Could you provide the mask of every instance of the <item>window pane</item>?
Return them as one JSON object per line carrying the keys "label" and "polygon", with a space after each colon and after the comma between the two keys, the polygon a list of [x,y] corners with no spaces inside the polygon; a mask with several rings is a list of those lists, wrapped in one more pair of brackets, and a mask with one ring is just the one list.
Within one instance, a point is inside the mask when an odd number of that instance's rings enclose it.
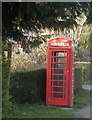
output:
{"label": "window pane", "polygon": [[60,86],[65,86],[66,84],[66,82],[62,81],[55,81],[54,80],[53,85]]}
{"label": "window pane", "polygon": [[67,53],[63,51],[61,52],[54,52],[54,56],[63,56],[61,57],[67,56]]}
{"label": "window pane", "polygon": [[55,80],[54,85],[61,86],[63,85],[63,82],[59,81],[61,82],[58,81],[56,81]]}
{"label": "window pane", "polygon": [[63,88],[61,87],[55,87],[54,86],[53,91],[59,92],[63,92]]}
{"label": "window pane", "polygon": [[59,75],[54,75],[54,80],[66,80],[66,76],[61,75],[57,76]]}
{"label": "window pane", "polygon": [[57,62],[65,62],[66,59],[64,58],[54,58],[54,60],[52,61]]}
{"label": "window pane", "polygon": [[55,69],[54,72],[54,74],[64,74],[64,70],[59,70]]}
{"label": "window pane", "polygon": [[63,94],[59,93],[53,93],[53,97],[62,98],[63,96]]}
{"label": "window pane", "polygon": [[54,64],[54,68],[65,68],[67,66],[65,64],[61,64],[57,63],[58,64]]}

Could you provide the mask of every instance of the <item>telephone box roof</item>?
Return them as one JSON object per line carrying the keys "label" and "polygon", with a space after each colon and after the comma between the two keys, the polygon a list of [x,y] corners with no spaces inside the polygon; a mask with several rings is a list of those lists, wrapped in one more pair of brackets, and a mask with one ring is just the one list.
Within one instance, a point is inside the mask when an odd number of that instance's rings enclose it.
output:
{"label": "telephone box roof", "polygon": [[58,41],[58,40],[62,41],[60,40],[65,40],[62,42],[66,41],[64,42],[68,41],[72,41],[72,38],[71,38],[67,36],[63,35],[64,36],[59,36],[49,39],[48,43],[49,42],[50,42],[54,40]]}

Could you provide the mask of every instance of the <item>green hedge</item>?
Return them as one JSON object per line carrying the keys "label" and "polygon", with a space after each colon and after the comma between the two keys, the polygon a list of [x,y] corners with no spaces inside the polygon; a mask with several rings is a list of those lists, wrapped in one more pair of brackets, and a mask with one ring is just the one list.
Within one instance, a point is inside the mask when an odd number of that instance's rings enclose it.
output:
{"label": "green hedge", "polygon": [[80,92],[82,88],[82,69],[80,68],[75,68],[75,72],[74,83],[74,93],[76,94],[80,93]]}
{"label": "green hedge", "polygon": [[13,102],[10,102],[11,95],[10,97],[9,93],[9,83],[10,79],[8,78],[10,78],[10,74],[9,61],[10,61],[9,58],[8,59],[5,55],[5,50],[6,52],[8,48],[9,50],[9,46],[7,45],[2,44],[2,107],[3,105],[2,110],[2,115],[4,115],[13,110],[11,109],[15,107],[12,103]]}
{"label": "green hedge", "polygon": [[92,86],[92,62],[90,65],[90,82]]}
{"label": "green hedge", "polygon": [[[12,98],[13,101],[16,102],[20,103],[29,102],[29,103],[40,102],[45,101],[46,93],[46,70],[44,69],[39,70],[26,72],[17,72],[12,74],[11,79],[11,87],[10,92],[13,97]],[[81,76],[82,77],[81,73],[82,75],[81,71],[82,72],[80,68],[76,68],[78,69],[75,69],[75,85],[74,89],[75,93],[79,93],[79,92],[81,89],[81,78],[82,80]]]}
{"label": "green hedge", "polygon": [[91,73],[90,74],[91,68],[91,63],[89,62],[76,62],[75,65],[76,68],[81,68],[82,70],[82,84],[89,84],[90,83]]}
{"label": "green hedge", "polygon": [[11,112],[14,107],[15,109],[15,107],[10,100],[12,96],[9,95],[9,83],[8,85],[9,79],[9,69],[7,65],[8,64],[3,64],[2,67],[2,107],[3,105],[2,111],[2,115],[6,115],[10,110]]}
{"label": "green hedge", "polygon": [[10,92],[13,97],[13,100],[16,102],[22,103],[25,102],[33,103],[34,102],[45,101],[45,85],[46,79],[45,81],[46,76],[45,72],[46,73],[45,69],[41,69],[43,70],[32,71],[26,72],[18,72],[11,75],[11,87]]}

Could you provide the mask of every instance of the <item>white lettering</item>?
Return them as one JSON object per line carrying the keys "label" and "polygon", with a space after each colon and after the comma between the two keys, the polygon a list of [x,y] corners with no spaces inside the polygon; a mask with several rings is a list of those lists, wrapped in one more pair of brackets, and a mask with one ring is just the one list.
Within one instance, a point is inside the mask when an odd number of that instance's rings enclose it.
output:
{"label": "white lettering", "polygon": [[67,43],[60,42],[56,43],[58,42],[54,42],[50,44],[52,45],[50,46],[69,46],[69,44]]}

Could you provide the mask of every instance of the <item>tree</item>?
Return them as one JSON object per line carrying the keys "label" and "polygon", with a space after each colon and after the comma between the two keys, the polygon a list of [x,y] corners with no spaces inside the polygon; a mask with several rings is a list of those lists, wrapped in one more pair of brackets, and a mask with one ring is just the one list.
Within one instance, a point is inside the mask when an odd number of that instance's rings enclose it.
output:
{"label": "tree", "polygon": [[[3,3],[3,35],[6,35],[8,37],[13,37],[15,39],[22,37],[22,28],[27,29],[27,30],[30,29],[30,30],[35,29],[36,31],[40,29],[42,27],[46,27],[50,28],[55,27],[53,28],[58,29],[59,26],[62,29],[64,29],[65,26],[70,26],[78,24],[76,23],[81,24],[78,22],[78,18],[81,15],[81,18],[84,16],[89,17],[90,13],[90,9],[91,9],[90,3],[56,3],[52,2],[50,3],[44,2],[46,3],[17,3],[12,3],[8,2],[10,3]],[[58,18],[60,18],[63,20],[58,20]],[[84,14],[80,15],[82,14],[80,13],[86,13],[83,15]],[[83,18],[84,22],[86,21]]]}

